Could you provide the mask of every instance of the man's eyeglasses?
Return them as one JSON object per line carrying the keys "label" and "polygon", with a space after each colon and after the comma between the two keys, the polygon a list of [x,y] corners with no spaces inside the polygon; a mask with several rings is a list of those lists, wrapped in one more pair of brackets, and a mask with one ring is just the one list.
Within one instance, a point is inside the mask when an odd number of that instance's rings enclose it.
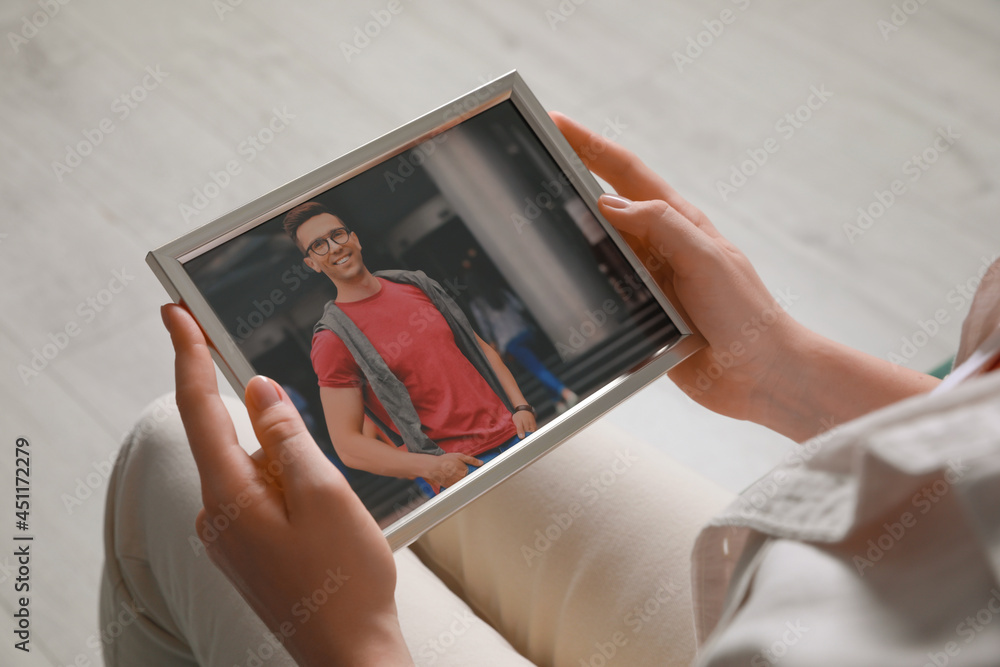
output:
{"label": "man's eyeglasses", "polygon": [[312,252],[318,256],[325,256],[329,252],[331,247],[329,242],[332,241],[338,245],[342,245],[346,243],[351,233],[349,229],[345,227],[338,227],[325,236],[319,238],[313,241],[307,248],[307,252]]}

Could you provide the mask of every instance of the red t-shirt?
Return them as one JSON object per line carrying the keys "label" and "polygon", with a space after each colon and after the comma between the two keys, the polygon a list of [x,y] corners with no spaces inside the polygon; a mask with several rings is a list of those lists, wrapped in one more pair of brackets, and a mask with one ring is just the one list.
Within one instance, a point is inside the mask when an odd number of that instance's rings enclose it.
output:
{"label": "red t-shirt", "polygon": [[[517,434],[510,412],[482,376],[458,348],[452,330],[429,298],[417,287],[377,278],[382,286],[379,292],[359,301],[337,304],[363,332],[394,374],[406,387],[427,436],[446,452],[458,452],[475,455],[504,443]],[[393,423],[346,346],[333,331],[321,330],[313,336],[311,359],[321,387],[361,387],[365,406],[389,426]]]}

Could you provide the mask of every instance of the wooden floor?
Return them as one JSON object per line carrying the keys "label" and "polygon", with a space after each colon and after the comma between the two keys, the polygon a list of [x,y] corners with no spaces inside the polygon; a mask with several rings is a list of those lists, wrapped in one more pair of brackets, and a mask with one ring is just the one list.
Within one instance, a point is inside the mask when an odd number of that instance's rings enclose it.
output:
{"label": "wooden floor", "polygon": [[[15,652],[9,631],[0,642],[2,665],[68,665],[94,656],[106,470],[124,431],[143,406],[172,387],[172,357],[156,309],[167,297],[142,260],[146,252],[488,80],[517,67],[547,107],[561,110],[596,128],[620,126],[620,138],[710,214],[722,231],[749,254],[772,290],[785,296],[795,317],[829,336],[880,356],[899,355],[915,368],[930,369],[953,352],[968,303],[964,289],[1000,248],[1000,4],[994,2],[683,0],[672,2],[591,0],[400,2],[398,15],[387,14],[385,0],[346,3],[177,0],[166,2],[63,1],[50,19],[33,0],[9,0],[0,5],[0,170],[0,285],[0,353],[2,360],[0,435],[8,455],[0,460],[0,507],[12,507],[15,437],[31,442],[33,560],[31,573],[32,653]],[[791,444],[761,429],[704,412],[663,379],[607,416],[735,491],[775,464]],[[0,533],[0,604],[7,619],[14,608],[12,508]],[[216,171],[235,158],[242,170],[202,211],[184,215]],[[276,111],[293,116],[285,130],[251,160],[239,144],[265,126]],[[375,36],[345,49],[373,20],[372,11],[392,18]],[[945,322],[927,337],[920,326],[937,315]],[[894,3],[917,11],[892,16]],[[906,189],[891,196],[894,179]]]}

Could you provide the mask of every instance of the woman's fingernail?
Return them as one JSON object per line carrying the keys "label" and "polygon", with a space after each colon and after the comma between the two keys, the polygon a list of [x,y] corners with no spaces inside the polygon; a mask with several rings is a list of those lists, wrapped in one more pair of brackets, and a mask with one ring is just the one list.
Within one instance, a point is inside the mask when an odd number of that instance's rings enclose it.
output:
{"label": "woman's fingernail", "polygon": [[609,194],[602,194],[599,200],[601,203],[610,208],[617,209],[627,209],[632,203],[632,201],[617,195]]}
{"label": "woman's fingernail", "polygon": [[247,386],[247,393],[250,399],[258,410],[263,410],[272,406],[280,401],[280,396],[270,380],[263,376],[258,376],[252,377]]}
{"label": "woman's fingernail", "polygon": [[170,326],[168,322],[167,315],[167,309],[169,304],[165,304],[160,307],[161,318],[165,327],[169,332]]}

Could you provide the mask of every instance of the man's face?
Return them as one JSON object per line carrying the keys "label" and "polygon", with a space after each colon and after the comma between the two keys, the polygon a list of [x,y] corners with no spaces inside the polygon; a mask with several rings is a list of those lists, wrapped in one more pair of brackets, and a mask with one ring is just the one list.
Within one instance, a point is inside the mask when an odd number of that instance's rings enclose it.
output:
{"label": "man's face", "polygon": [[[346,242],[341,245],[331,240],[326,243],[328,251],[324,256],[308,250],[303,262],[314,271],[324,273],[334,282],[349,281],[363,272],[365,268],[361,256],[361,245],[356,234],[351,233]],[[327,239],[335,229],[346,227],[340,219],[330,214],[324,213],[311,218],[298,228],[296,235],[299,245],[307,250],[313,242],[319,239]]]}

